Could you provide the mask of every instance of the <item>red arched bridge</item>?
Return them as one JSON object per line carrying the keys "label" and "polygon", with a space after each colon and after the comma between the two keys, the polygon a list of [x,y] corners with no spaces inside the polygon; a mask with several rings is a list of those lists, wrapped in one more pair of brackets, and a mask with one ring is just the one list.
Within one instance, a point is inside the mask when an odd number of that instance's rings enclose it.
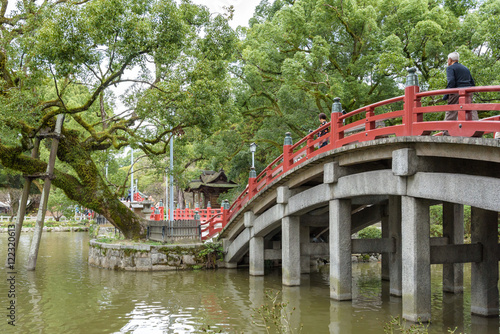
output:
{"label": "red arched bridge", "polygon": [[[390,294],[403,297],[403,317],[410,320],[429,321],[431,316],[430,264],[443,264],[443,290],[455,293],[463,292],[463,263],[471,263],[471,312],[482,316],[499,316],[498,273],[498,213],[500,209],[500,140],[494,139],[492,134],[500,131],[500,103],[473,103],[472,93],[492,94],[500,91],[500,86],[473,87],[420,92],[415,71],[410,69],[404,95],[370,105],[343,115],[339,98],[334,101],[330,122],[293,144],[289,133],[285,138],[283,152],[256,177],[251,177],[246,188],[231,206],[226,203],[217,215],[207,219],[205,237],[217,235],[224,243],[226,268],[248,263],[250,275],[264,275],[264,264],[266,260],[281,264],[283,285],[301,285],[301,274],[309,274],[311,258],[329,259],[330,265],[330,297],[337,300],[351,300],[351,253],[383,253],[382,278],[390,280]],[[433,205],[442,205],[443,233],[438,237],[431,237],[429,207]],[[422,106],[422,99],[451,93],[459,94],[459,103],[455,105]],[[352,234],[375,223],[381,223],[382,239],[353,239]],[[458,111],[458,119],[454,121],[428,121],[424,114],[441,113],[447,111]],[[471,208],[470,243],[464,244],[464,205]],[[473,121],[470,113],[474,111],[495,111],[496,116]],[[329,129],[327,136],[316,137],[325,128]],[[328,144],[318,148],[327,138]],[[449,136],[441,136],[446,130]]]}

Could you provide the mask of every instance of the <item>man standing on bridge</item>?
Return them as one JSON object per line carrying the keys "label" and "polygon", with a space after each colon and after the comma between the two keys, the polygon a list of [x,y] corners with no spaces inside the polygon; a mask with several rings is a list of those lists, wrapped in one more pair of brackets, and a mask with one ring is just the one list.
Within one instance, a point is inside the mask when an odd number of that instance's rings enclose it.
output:
{"label": "man standing on bridge", "polygon": [[[459,58],[459,52],[453,52],[448,55],[447,62],[448,66],[446,70],[447,78],[447,84],[446,89],[451,88],[468,87],[475,86],[475,83],[468,68],[458,62]],[[459,100],[459,94],[447,94],[443,96],[443,100],[448,100],[448,105],[454,104],[458,104]],[[458,115],[458,111],[447,111],[445,115],[445,120],[457,120]],[[467,116],[467,120],[478,120],[478,116],[477,111],[471,111]],[[447,131],[445,131],[445,135],[449,135]],[[471,101],[472,99],[472,93],[471,95]]]}

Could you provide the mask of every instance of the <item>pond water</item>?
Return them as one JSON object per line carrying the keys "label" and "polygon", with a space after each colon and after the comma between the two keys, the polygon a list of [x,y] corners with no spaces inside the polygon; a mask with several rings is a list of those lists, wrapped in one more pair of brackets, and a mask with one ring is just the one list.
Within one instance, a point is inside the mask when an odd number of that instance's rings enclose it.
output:
{"label": "pond water", "polygon": [[[280,269],[269,270],[265,277],[249,277],[247,269],[206,271],[136,272],[111,271],[87,266],[88,243],[89,239],[87,233],[45,233],[42,239],[36,271],[30,272],[23,268],[27,258],[31,234],[24,233],[21,237],[15,276],[16,310],[16,327],[8,326],[9,286],[7,280],[11,275],[2,267],[3,277],[0,284],[0,298],[1,312],[0,333],[198,333],[206,331],[228,333],[266,333],[266,329],[257,311],[261,306],[270,304],[265,291],[279,292],[279,297],[288,303],[279,319],[285,326],[293,329],[302,326],[302,333],[384,333],[384,326],[401,312],[401,299],[388,296],[389,283],[380,281],[380,263],[365,263],[353,264],[353,302],[337,302],[329,299],[328,266],[321,266],[313,269],[311,274],[302,276],[303,284],[299,287],[282,287]],[[463,295],[442,294],[441,265],[432,265],[432,321],[428,333],[447,333],[447,329],[458,327],[456,333],[499,333],[499,320],[470,316],[470,266],[465,266],[465,291]],[[3,232],[0,236],[0,259],[3,264],[7,250],[7,235]],[[283,319],[288,318],[287,325]]]}

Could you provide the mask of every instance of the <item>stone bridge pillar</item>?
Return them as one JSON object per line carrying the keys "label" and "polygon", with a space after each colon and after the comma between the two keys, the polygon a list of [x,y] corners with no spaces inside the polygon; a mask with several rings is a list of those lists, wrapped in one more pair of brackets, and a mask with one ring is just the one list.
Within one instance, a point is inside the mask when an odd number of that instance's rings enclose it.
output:
{"label": "stone bridge pillar", "polygon": [[308,226],[302,226],[301,224],[300,229],[300,236],[301,252],[300,250],[301,255],[300,259],[301,267],[301,273],[304,274],[309,274],[310,272],[310,258],[309,247],[310,231],[310,227]]}
{"label": "stone bridge pillar", "polygon": [[[301,265],[301,258],[300,251],[301,245],[300,216],[286,216],[282,218],[282,284],[286,286],[296,286],[300,285]],[[281,204],[286,205],[291,195],[289,187],[277,187],[277,204]]]}
{"label": "stone bridge pillar", "polygon": [[301,266],[300,245],[300,217],[296,216],[287,216],[282,219],[282,284],[286,286],[295,286],[300,285]]}
{"label": "stone bridge pillar", "polygon": [[337,300],[352,300],[352,275],[351,252],[351,201],[348,199],[336,199],[329,202],[329,230],[330,235],[329,239],[330,255],[330,298]]}
{"label": "stone bridge pillar", "polygon": [[264,237],[251,237],[249,244],[249,274],[253,276],[260,276],[264,275]]}
{"label": "stone bridge pillar", "polygon": [[[463,244],[464,238],[464,220],[463,205],[456,204],[445,202],[443,202],[443,237],[448,238],[448,244]],[[443,264],[443,291],[453,293],[463,293],[463,263],[455,263],[453,264]]]}
{"label": "stone bridge pillar", "polygon": [[389,231],[389,237],[395,239],[395,252],[389,254],[389,264],[390,286],[390,295],[402,297],[402,260],[401,256],[402,252],[401,247],[401,196],[389,196],[389,215],[388,219]]}
{"label": "stone bridge pillar", "polygon": [[[381,279],[384,280],[389,281],[390,279],[390,253],[382,253],[381,256],[382,256],[381,261]],[[382,238],[386,239],[390,237],[389,224],[389,219],[387,216],[383,216],[381,220],[382,234]]]}
{"label": "stone bridge pillar", "polygon": [[253,276],[260,276],[264,275],[264,237],[259,237],[253,236],[253,228],[255,217],[254,213],[251,211],[249,211],[244,213],[244,226],[250,230],[249,251],[249,274]]}
{"label": "stone bridge pillar", "polygon": [[484,316],[499,316],[499,297],[498,282],[499,278],[498,267],[498,212],[490,211],[472,207],[471,210],[471,243],[482,243],[482,262],[471,263],[471,313]]}
{"label": "stone bridge pillar", "polygon": [[402,308],[403,318],[415,322],[419,321],[426,322],[430,321],[431,313],[431,286],[430,263],[430,225],[429,206],[426,200],[406,196],[402,196],[402,298]]}

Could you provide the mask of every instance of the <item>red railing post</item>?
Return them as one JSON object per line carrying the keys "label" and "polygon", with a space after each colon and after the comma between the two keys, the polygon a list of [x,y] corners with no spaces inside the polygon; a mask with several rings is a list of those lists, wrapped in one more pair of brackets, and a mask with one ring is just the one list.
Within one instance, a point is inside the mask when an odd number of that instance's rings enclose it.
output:
{"label": "red railing post", "polygon": [[227,224],[228,222],[229,212],[229,203],[227,199],[224,199],[221,206],[222,216],[222,225],[223,229]]}
{"label": "red railing post", "polygon": [[366,110],[365,121],[365,131],[368,131],[376,129],[376,122],[370,119],[375,115],[374,113],[374,109],[375,108],[371,107]]}
{"label": "red railing post", "polygon": [[339,129],[342,125],[342,123],[339,119],[339,118],[342,114],[342,106],[340,102],[340,98],[336,97],[335,99],[334,97],[334,103],[332,104],[331,121],[331,126],[330,141],[333,149],[337,147],[337,142],[338,140],[343,138],[344,137],[343,132],[339,131]]}
{"label": "red railing post", "polygon": [[211,205],[210,201],[207,202],[206,216],[206,220],[209,220],[212,216],[212,212]]}
{"label": "red railing post", "polygon": [[271,166],[268,166],[266,169],[266,185],[269,185],[271,182],[273,177],[272,176],[272,170]]}
{"label": "red railing post", "polygon": [[284,173],[289,170],[291,164],[290,162],[292,153],[292,147],[293,143],[290,131],[285,134],[285,136],[283,150],[283,173]]}
{"label": "red railing post", "polygon": [[314,151],[314,145],[312,145],[312,143],[314,140],[314,136],[311,134],[309,134],[307,140],[307,155],[312,154]]}
{"label": "red railing post", "polygon": [[[255,176],[253,177],[250,176],[248,182],[248,187],[249,199],[253,197],[256,193],[257,192],[256,188],[256,184],[255,180],[256,180]],[[252,173],[252,172],[253,171],[249,172]]]}
{"label": "red railing post", "polygon": [[460,90],[459,93],[459,100],[458,104],[459,104],[461,109],[458,111],[458,115],[457,120],[460,121],[475,120],[477,119],[473,119],[473,111],[471,110],[467,110],[462,108],[463,105],[468,104],[472,104],[473,102],[473,94],[475,93],[468,93],[464,90]]}
{"label": "red railing post", "polygon": [[253,197],[257,192],[256,185],[256,172],[254,167],[252,165],[249,175],[248,187],[249,199]]}
{"label": "red railing post", "polygon": [[403,127],[404,131],[403,136],[410,136],[414,135],[413,130],[413,123],[420,120],[414,114],[414,109],[420,101],[416,101],[416,95],[419,91],[418,81],[418,77],[416,73],[416,68],[409,68],[408,71],[408,75],[406,79],[404,102]]}

